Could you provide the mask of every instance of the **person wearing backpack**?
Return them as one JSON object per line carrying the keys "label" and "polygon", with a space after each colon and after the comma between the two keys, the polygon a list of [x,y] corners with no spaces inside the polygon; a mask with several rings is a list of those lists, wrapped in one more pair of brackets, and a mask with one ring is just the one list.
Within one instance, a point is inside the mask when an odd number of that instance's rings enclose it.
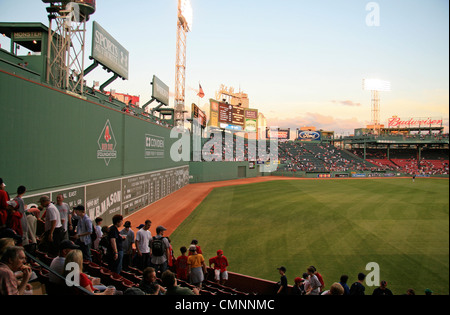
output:
{"label": "person wearing backpack", "polygon": [[156,230],[157,236],[153,237],[150,244],[151,256],[151,264],[153,268],[154,268],[156,272],[161,274],[165,272],[168,268],[168,257],[170,257],[170,245],[168,239],[164,237],[164,233],[167,229],[162,226],[158,226]]}

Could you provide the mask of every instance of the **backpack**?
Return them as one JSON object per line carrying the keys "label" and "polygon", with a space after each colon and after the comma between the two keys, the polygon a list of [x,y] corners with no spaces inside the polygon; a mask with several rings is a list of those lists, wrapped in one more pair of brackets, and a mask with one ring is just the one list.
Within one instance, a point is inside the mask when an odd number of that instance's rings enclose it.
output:
{"label": "backpack", "polygon": [[163,241],[164,239],[163,237],[159,238],[153,237],[152,240],[151,245],[152,255],[156,257],[159,257],[164,256],[165,252],[165,245]]}

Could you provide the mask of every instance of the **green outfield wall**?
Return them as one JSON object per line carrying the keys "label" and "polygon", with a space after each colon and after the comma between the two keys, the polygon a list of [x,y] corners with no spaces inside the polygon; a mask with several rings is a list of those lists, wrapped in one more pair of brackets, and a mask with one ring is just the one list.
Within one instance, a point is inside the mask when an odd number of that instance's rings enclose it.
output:
{"label": "green outfield wall", "polygon": [[189,164],[190,172],[190,183],[198,183],[231,180],[257,177],[264,175],[260,172],[258,164],[254,166],[247,162],[192,162]]}
{"label": "green outfield wall", "polygon": [[[7,72],[0,69],[0,177],[4,179],[11,197],[15,197],[16,188],[20,185],[27,187],[28,196],[43,193],[50,193],[55,202],[57,191],[64,191],[73,203],[90,203],[93,209],[104,208],[96,213],[107,217],[117,213],[126,214],[157,200],[189,183],[189,162],[174,162],[170,157],[171,146],[177,139],[171,139],[169,129],[87,100]],[[28,202],[38,200],[33,196]]]}

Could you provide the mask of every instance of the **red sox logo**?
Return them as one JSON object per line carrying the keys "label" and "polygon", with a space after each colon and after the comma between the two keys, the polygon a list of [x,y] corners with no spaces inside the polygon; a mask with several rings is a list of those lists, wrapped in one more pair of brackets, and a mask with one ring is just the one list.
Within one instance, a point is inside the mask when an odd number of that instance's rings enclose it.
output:
{"label": "red sox logo", "polygon": [[116,147],[117,143],[114,134],[111,124],[108,119],[104,128],[100,135],[98,141],[98,145],[99,149],[97,152],[97,159],[104,159],[106,166],[109,166],[110,161],[117,158],[117,154]]}

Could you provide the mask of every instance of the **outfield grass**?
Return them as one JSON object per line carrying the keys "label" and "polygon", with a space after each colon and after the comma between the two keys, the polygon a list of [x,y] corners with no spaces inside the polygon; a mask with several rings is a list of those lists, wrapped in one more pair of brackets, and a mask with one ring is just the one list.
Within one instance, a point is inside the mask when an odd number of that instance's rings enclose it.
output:
{"label": "outfield grass", "polygon": [[[279,282],[279,275],[276,268],[282,265],[286,266],[289,284],[293,285],[293,279],[305,272],[308,266],[315,265],[324,278],[327,288],[343,274],[350,275],[349,284],[355,281],[358,273],[364,271],[369,262],[379,263],[382,280],[386,280],[394,294],[404,294],[408,288],[414,288],[419,295],[428,287],[438,294],[449,294],[449,180],[418,178],[414,184],[411,179],[308,180],[296,181],[279,181],[215,189],[179,228],[171,236],[176,256],[181,246],[188,246],[192,238],[197,238],[206,259],[215,256],[216,249],[223,249],[230,262],[230,271]],[[371,294],[374,288],[367,287],[366,292]]]}

